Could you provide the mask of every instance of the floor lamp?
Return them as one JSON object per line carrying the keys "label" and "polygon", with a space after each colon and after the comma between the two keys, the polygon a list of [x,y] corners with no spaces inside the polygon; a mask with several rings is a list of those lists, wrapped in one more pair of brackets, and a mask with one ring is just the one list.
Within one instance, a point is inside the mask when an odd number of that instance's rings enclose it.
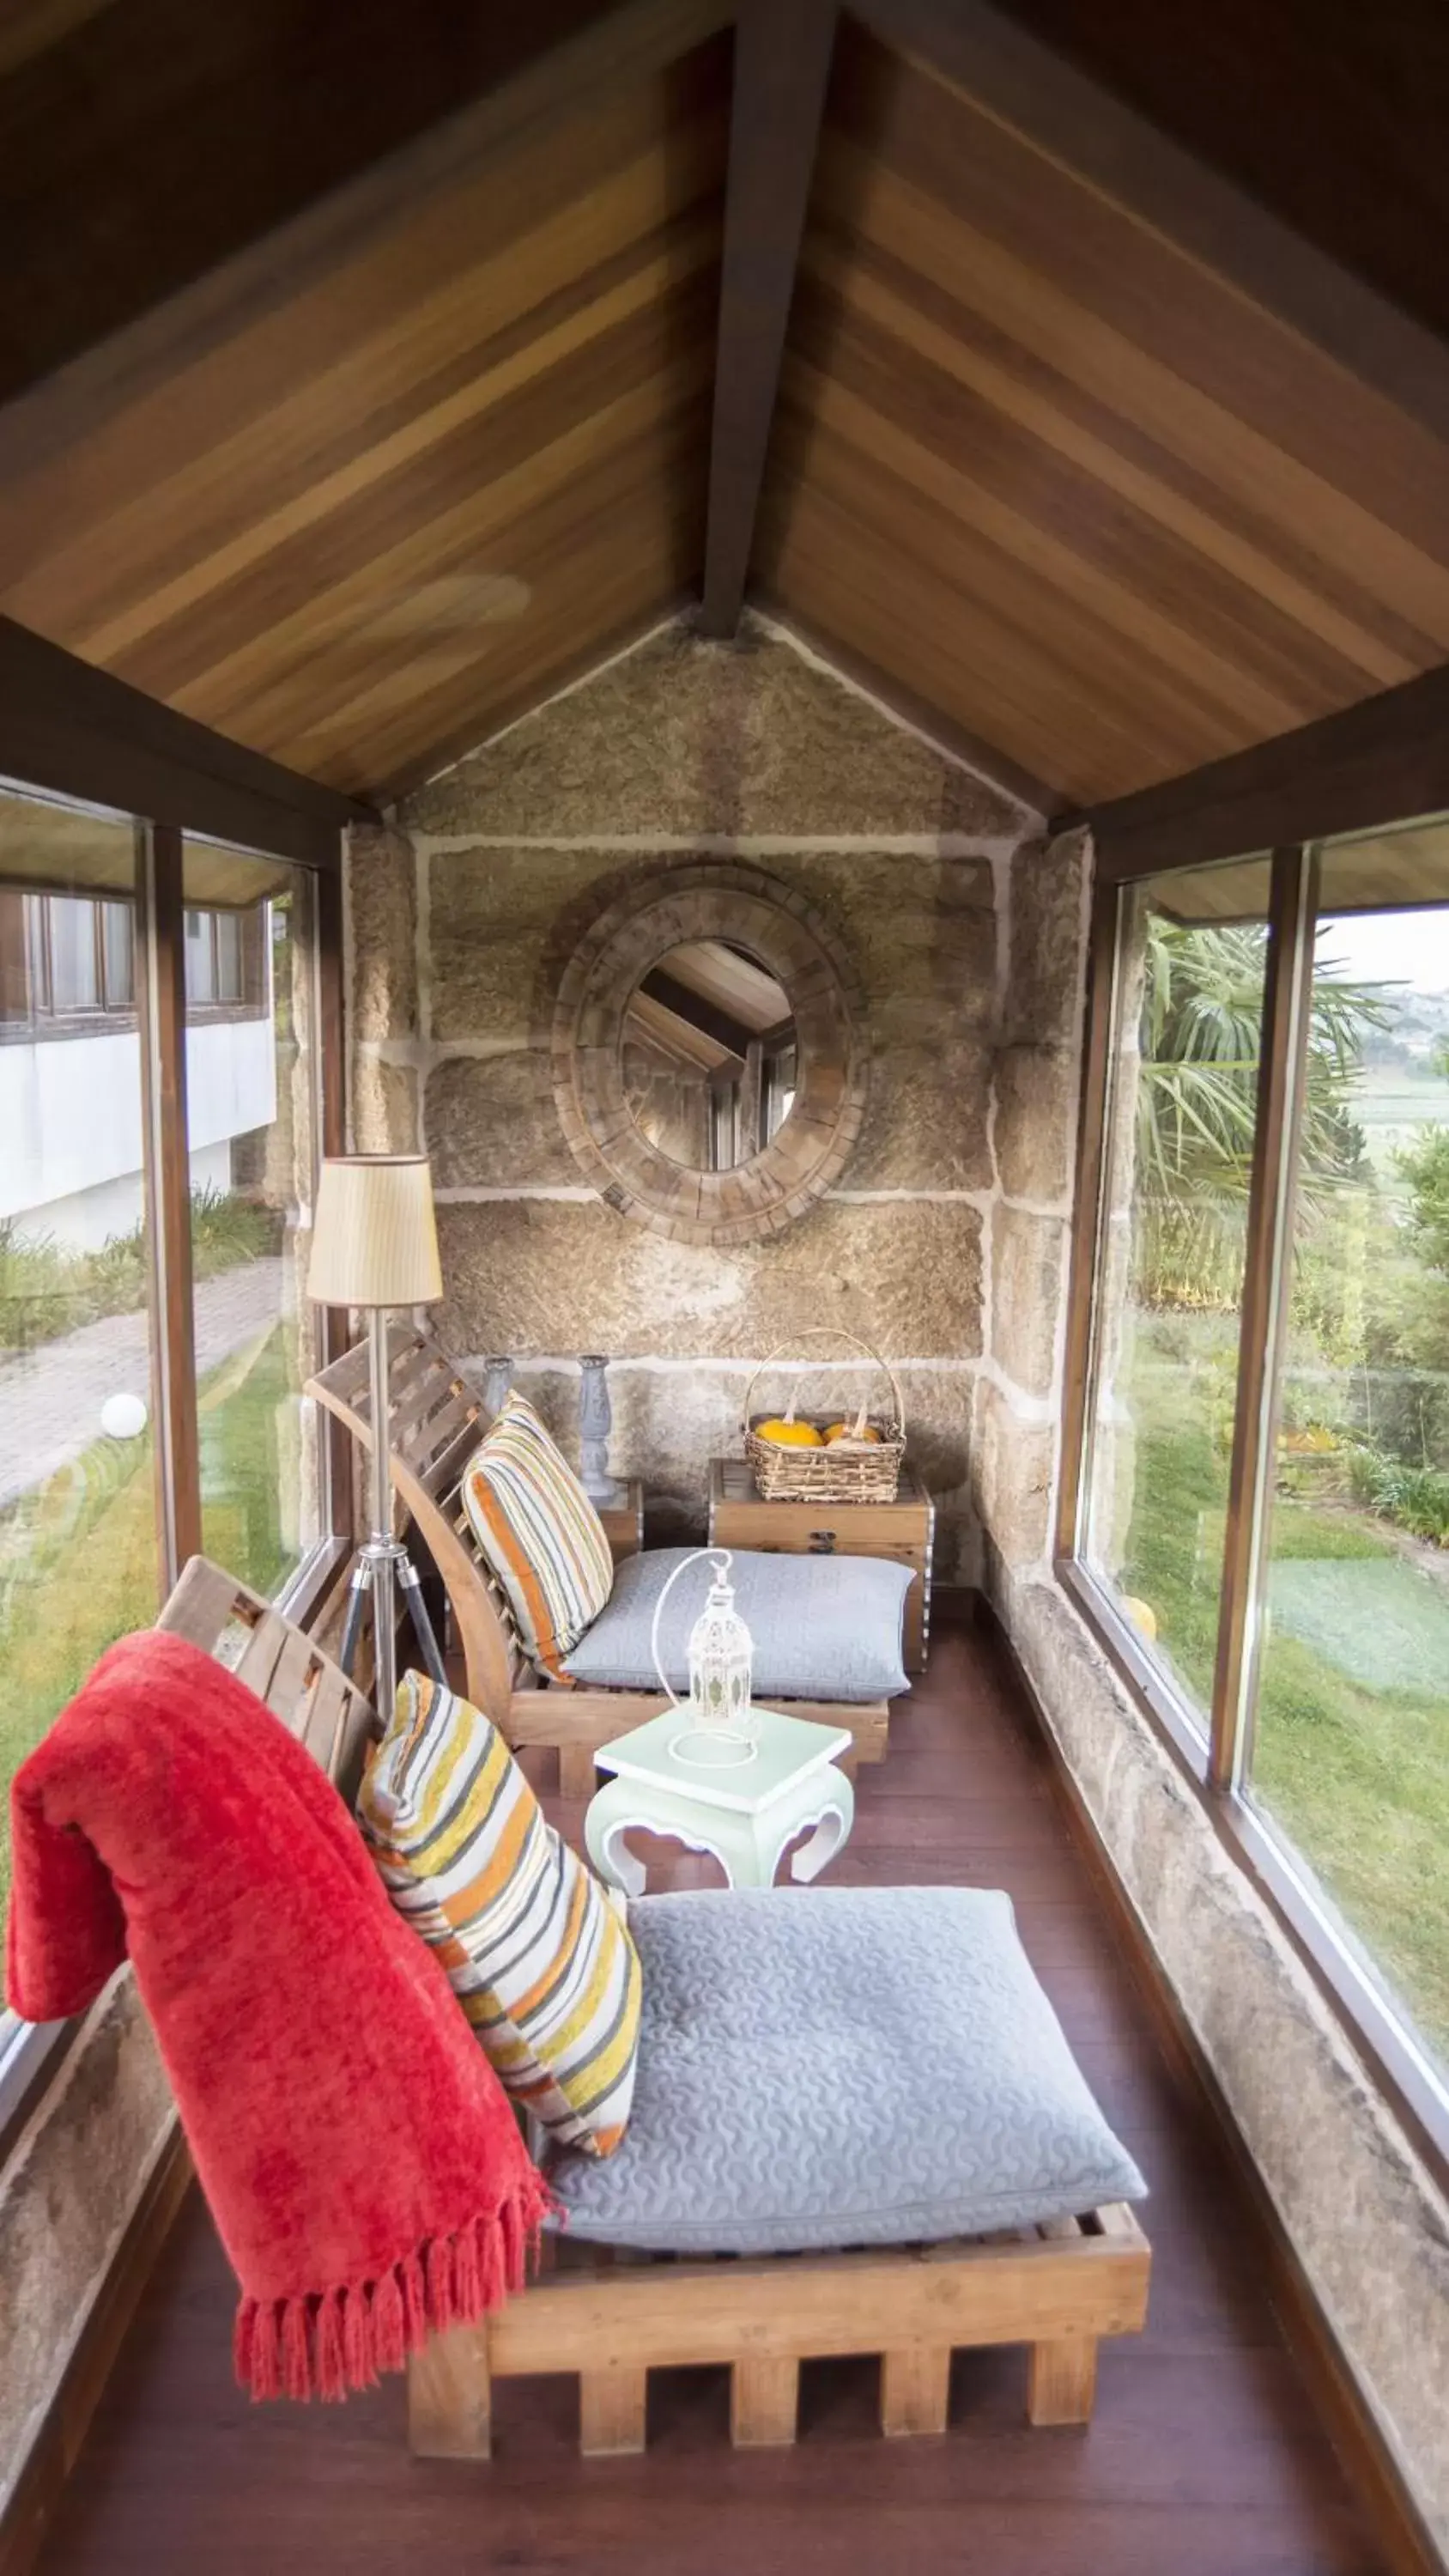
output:
{"label": "floor lamp", "polygon": [[384,1726],[393,1715],[396,1685],[396,1628],[401,1591],[425,1665],[438,1682],[446,1676],[416,1570],[392,1528],[388,1327],[390,1311],[438,1302],[443,1293],[429,1164],[423,1156],[348,1156],[322,1161],[307,1282],[309,1298],[318,1305],[365,1310],[368,1326],[372,1444],[371,1529],[354,1566],[340,1660],[351,1672],[367,1601],[372,1603],[375,1655],[374,1705]]}

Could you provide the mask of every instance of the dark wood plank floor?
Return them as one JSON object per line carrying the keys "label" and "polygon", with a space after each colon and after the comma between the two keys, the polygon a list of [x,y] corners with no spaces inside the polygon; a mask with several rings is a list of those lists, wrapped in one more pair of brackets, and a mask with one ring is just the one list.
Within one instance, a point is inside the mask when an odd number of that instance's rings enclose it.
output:
{"label": "dark wood plank floor", "polygon": [[[503,2568],[607,2576],[929,2576],[966,2568],[975,2576],[1381,2576],[1381,2564],[1264,2298],[1240,2193],[1197,2104],[1168,2072],[1064,1822],[1034,1725],[986,1639],[958,1627],[938,1637],[928,1678],[897,1714],[889,1762],[860,1775],[855,1835],[830,1874],[835,1882],[960,1881],[1008,1888],[1024,1939],[1087,2074],[1153,2186],[1146,2221],[1156,2251],[1150,2326],[1142,2340],[1104,2346],[1098,2409],[1090,2431],[1031,2431],[1024,2422],[1022,2354],[958,2355],[947,2438],[885,2444],[874,2427],[875,2372],[866,2361],[806,2366],[796,2449],[737,2455],[727,2445],[727,2384],[721,2372],[655,2374],[650,2391],[650,2449],[643,2459],[585,2464],[576,2457],[573,2397],[567,2382],[506,2382],[498,2393],[499,2455],[490,2467],[413,2463],[405,2450],[400,2384],[336,2410],[248,2406],[229,2376],[231,2277],[203,2210],[189,2200],[120,2359],[41,2565],[50,2576],[391,2576],[416,2562],[440,2576]],[[712,1867],[659,1845],[653,1883],[703,1883]]]}

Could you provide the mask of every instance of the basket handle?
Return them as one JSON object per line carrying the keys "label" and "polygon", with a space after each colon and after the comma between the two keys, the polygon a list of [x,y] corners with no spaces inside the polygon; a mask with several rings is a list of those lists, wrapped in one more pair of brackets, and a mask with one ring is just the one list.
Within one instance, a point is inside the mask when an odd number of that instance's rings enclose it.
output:
{"label": "basket handle", "polygon": [[[799,1341],[822,1338],[849,1343],[854,1350],[873,1363],[889,1382],[894,1402],[896,1419],[903,1435],[906,1427],[903,1399],[899,1381],[890,1363],[874,1347],[843,1328],[833,1327],[804,1328],[791,1342],[783,1343],[756,1364],[746,1391],[743,1407],[744,1428],[749,1430],[753,1396],[760,1377]],[[856,1437],[865,1429],[868,1413],[868,1401],[863,1401],[857,1414]],[[792,1388],[787,1409],[782,1418],[792,1423],[795,1418],[796,1394]],[[796,1363],[796,1384],[807,1363]]]}

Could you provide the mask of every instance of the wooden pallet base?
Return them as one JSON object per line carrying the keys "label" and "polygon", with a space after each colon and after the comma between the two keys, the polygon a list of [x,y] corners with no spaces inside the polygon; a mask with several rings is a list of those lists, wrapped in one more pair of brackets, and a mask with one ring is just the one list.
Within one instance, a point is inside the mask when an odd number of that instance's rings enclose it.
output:
{"label": "wooden pallet base", "polygon": [[888,2437],[945,2432],[951,2352],[957,2347],[1021,2343],[1028,2345],[1027,2412],[1034,2425],[1086,2424],[1092,2411],[1098,2338],[1139,2331],[1145,2321],[1151,2250],[1130,2209],[1119,2203],[1075,2219],[983,2239],[849,2253],[699,2261],[627,2255],[564,2240],[550,2240],[546,2266],[525,2292],[483,2323],[436,2337],[409,2365],[409,2439],[418,2456],[487,2459],[491,2448],[491,2383],[507,2376],[566,2373],[580,2380],[580,2449],[591,2457],[640,2452],[645,2447],[647,2376],[651,2368],[716,2363],[731,2365],[731,2439],[742,2448],[790,2444],[795,2438],[801,2360],[873,2350],[881,2355],[881,2425]]}

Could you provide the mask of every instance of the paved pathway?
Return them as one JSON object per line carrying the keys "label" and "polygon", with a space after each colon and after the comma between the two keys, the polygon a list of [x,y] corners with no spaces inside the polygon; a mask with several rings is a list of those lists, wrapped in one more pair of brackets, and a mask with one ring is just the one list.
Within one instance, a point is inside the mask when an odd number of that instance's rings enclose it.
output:
{"label": "paved pathway", "polygon": [[[0,1508],[37,1486],[102,1436],[99,1415],[103,1402],[115,1392],[133,1392],[150,1405],[148,1322],[144,1312],[105,1317],[0,1365]],[[283,1294],[283,1261],[274,1256],[247,1262],[198,1284],[193,1292],[197,1374],[203,1378],[280,1314]]]}

